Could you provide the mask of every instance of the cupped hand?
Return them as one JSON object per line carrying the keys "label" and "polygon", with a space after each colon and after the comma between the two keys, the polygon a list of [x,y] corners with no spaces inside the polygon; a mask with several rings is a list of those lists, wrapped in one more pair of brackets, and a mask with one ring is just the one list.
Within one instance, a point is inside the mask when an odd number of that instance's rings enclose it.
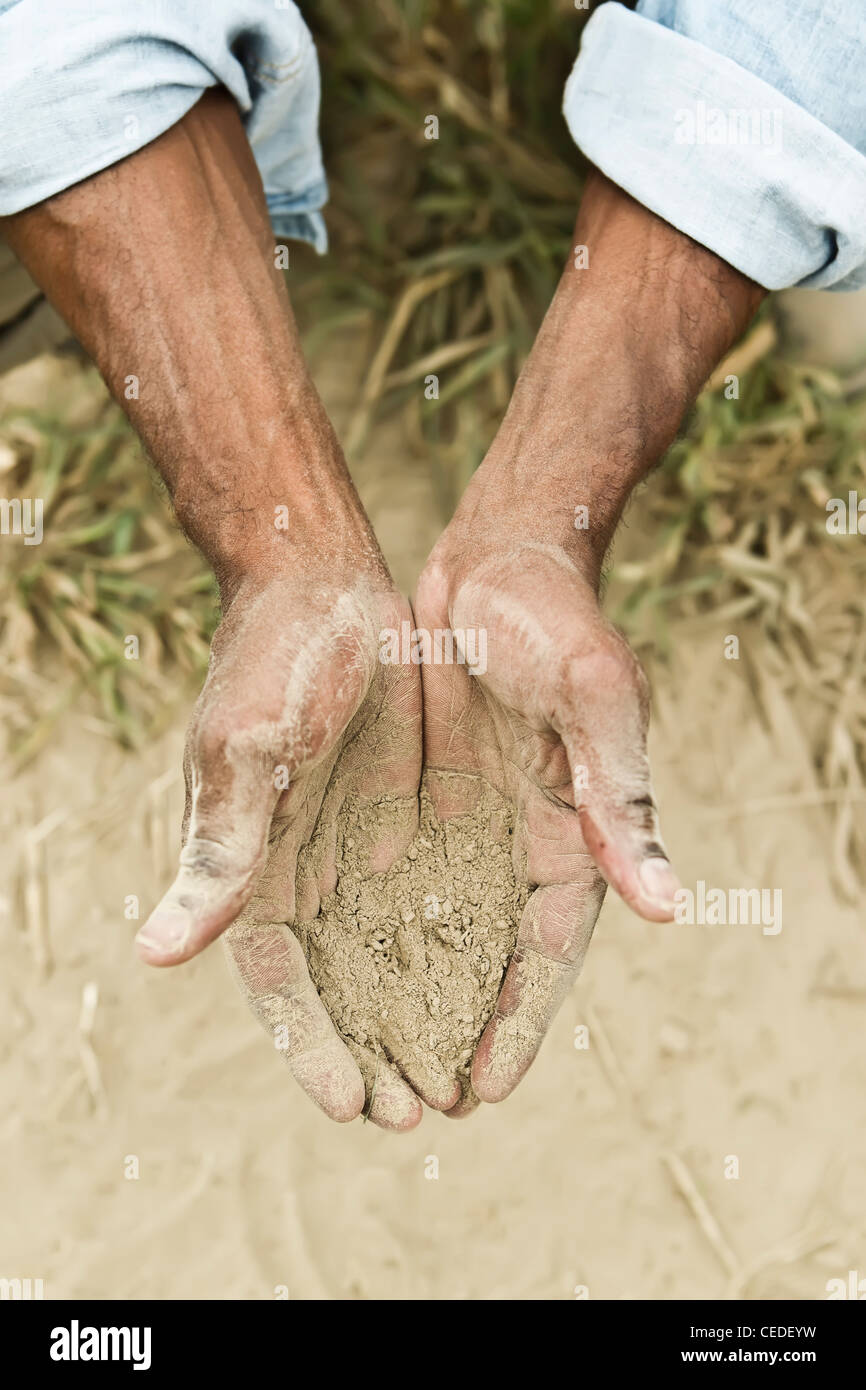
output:
{"label": "cupped hand", "polygon": [[485,510],[473,489],[432,553],[419,583],[415,607],[416,627],[454,632],[458,647],[477,660],[475,672],[462,663],[423,665],[425,770],[440,819],[467,813],[477,803],[482,779],[494,786],[514,807],[513,860],[517,879],[531,889],[497,1005],[476,1050],[471,1073],[473,1091],[451,1113],[462,1115],[479,1099],[492,1102],[506,1098],[529,1067],[554,1016],[580,970],[608,882],[637,913],[652,921],[670,920],[677,884],[661,841],[646,752],[649,696],[645,676],[622,636],[601,615],[594,581],[565,547],[530,538],[531,528],[506,525]]}
{"label": "cupped hand", "polygon": [[[348,1049],[337,1033],[315,989],[291,923],[314,919],[322,897],[334,889],[336,818],[346,795],[382,802],[368,848],[370,869],[383,871],[405,852],[417,826],[421,747],[421,692],[417,666],[383,665],[378,659],[380,632],[412,617],[382,566],[354,566],[344,574],[323,554],[286,573],[242,581],[232,596],[213,641],[209,671],[188,731],[185,755],[186,806],[179,874],[137,937],[139,955],[153,965],[172,965],[193,957],[228,928],[226,942],[239,986],[305,1091],[333,1120],[348,1121],[366,1110],[372,1120],[390,1129],[410,1128],[422,1117],[419,1099],[392,1068],[378,1068],[374,1057]],[[300,854],[316,831],[316,854]]]}

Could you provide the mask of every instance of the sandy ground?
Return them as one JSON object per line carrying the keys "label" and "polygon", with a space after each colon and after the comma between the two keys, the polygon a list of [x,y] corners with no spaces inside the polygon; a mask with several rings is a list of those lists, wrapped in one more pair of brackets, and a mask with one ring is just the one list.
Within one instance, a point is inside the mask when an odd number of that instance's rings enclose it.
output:
{"label": "sandy ground", "polygon": [[[783,930],[769,937],[757,926],[661,926],[642,923],[609,897],[579,987],[566,1003],[533,1070],[511,1100],[459,1124],[429,1113],[418,1130],[397,1138],[362,1123],[335,1127],[302,1095],[235,991],[218,948],[175,972],[151,972],[132,957],[125,899],[137,894],[143,918],[169,874],[180,814],[180,752],[190,692],[165,691],[178,710],[174,727],[141,756],[125,754],[73,715],[3,800],[0,821],[2,976],[0,983],[0,1135],[5,1179],[0,1200],[0,1277],[42,1278],[46,1297],[144,1298],[533,1299],[824,1298],[827,1280],[866,1270],[866,1055],[866,970],[858,912],[834,899],[827,871],[831,836],[824,810],[798,802],[814,786],[802,742],[776,702],[756,698],[746,669],[761,671],[761,650],[752,647],[749,663],[723,660],[723,627],[706,622],[675,629],[673,665],[653,672],[656,714],[651,749],[667,840],[685,883],[783,889]],[[442,523],[428,464],[408,456],[397,425],[378,430],[356,475],[400,585],[408,587]],[[46,938],[27,935],[22,900],[24,832],[56,810],[58,822],[42,842],[47,866]],[[345,381],[328,398],[337,418],[352,391]]]}

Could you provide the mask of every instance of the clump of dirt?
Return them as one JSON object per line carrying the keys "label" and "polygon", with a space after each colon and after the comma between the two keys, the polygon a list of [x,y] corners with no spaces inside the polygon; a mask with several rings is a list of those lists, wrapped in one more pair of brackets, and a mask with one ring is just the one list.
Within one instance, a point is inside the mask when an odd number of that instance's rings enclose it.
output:
{"label": "clump of dirt", "polygon": [[336,890],[323,900],[318,919],[298,929],[314,983],[337,1029],[349,1046],[368,1049],[394,1062],[423,1097],[440,1095],[458,1080],[465,1092],[474,1049],[492,1013],[508,962],[514,950],[519,922],[528,891],[516,883],[511,857],[512,813],[500,796],[485,784],[473,813],[439,823],[426,788],[422,786],[419,830],[404,856],[385,873],[369,874],[364,869],[364,850],[376,810],[369,803],[347,802],[338,819]]}

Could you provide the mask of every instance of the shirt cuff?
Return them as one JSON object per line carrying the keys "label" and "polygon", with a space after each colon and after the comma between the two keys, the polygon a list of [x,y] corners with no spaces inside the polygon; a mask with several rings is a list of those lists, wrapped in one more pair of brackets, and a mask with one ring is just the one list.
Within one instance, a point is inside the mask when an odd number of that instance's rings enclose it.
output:
{"label": "shirt cuff", "polygon": [[727,56],[613,3],[605,3],[594,13],[583,31],[581,51],[566,85],[563,109],[570,133],[588,159],[636,200],[769,290],[790,287],[853,289],[866,285],[866,157],[802,107]]}
{"label": "shirt cuff", "polygon": [[3,55],[0,95],[0,217],[16,213],[62,191],[142,149],[180,121],[210,87],[222,85],[238,104],[263,183],[275,235],[308,241],[321,253],[328,245],[321,210],[329,196],[317,133],[320,89],[318,65],[312,38],[295,4],[274,5],[273,0],[209,0],[205,9],[195,0],[156,0],[126,6],[107,0],[0,0],[0,51]]}

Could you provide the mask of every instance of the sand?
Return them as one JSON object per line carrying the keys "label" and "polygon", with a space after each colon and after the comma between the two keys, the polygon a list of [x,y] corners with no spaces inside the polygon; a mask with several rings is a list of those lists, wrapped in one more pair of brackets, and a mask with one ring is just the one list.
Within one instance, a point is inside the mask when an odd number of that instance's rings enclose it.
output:
{"label": "sand", "polygon": [[364,874],[364,845],[377,808],[356,800],[346,804],[338,819],[337,889],[323,900],[317,920],[295,929],[307,956],[312,978],[341,1036],[361,1062],[360,1048],[367,1048],[398,1067],[424,1098],[446,1096],[457,1081],[466,1094],[473,1051],[493,1011],[504,972],[513,952],[527,889],[516,884],[511,855],[512,813],[494,789],[485,786],[474,813],[439,823],[425,785],[422,789],[420,827],[405,855],[386,874]]}

